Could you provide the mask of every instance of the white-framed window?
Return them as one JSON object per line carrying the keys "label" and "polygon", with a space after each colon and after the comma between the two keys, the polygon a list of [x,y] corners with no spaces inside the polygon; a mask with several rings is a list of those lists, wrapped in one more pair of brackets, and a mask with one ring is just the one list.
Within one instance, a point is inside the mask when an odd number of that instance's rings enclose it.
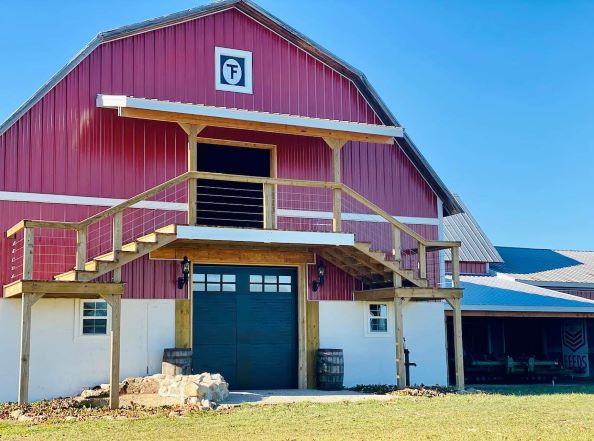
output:
{"label": "white-framed window", "polygon": [[283,275],[250,275],[249,278],[250,285],[249,286],[249,291],[253,293],[265,292],[269,292],[290,293],[292,290],[292,277]]}
{"label": "white-framed window", "polygon": [[387,303],[368,303],[366,306],[365,334],[369,336],[386,336],[392,334],[389,319],[389,308]]}
{"label": "white-framed window", "polygon": [[232,274],[208,273],[198,273],[193,275],[192,282],[193,287],[192,288],[193,292],[236,292],[236,275]]}
{"label": "white-framed window", "polygon": [[107,303],[102,300],[91,300],[81,299],[79,303],[79,334],[82,336],[107,336],[111,326],[110,320],[111,314]]}
{"label": "white-framed window", "polygon": [[252,78],[252,52],[234,49],[219,47],[215,47],[215,89],[217,90],[251,94],[253,93]]}

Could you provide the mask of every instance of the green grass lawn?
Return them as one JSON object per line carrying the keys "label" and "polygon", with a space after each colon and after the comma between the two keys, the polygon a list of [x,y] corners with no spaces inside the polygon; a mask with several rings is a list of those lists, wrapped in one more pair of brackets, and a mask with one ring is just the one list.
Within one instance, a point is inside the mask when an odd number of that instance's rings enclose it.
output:
{"label": "green grass lawn", "polygon": [[184,417],[156,417],[133,420],[105,420],[45,423],[33,425],[25,423],[0,422],[0,440],[30,439],[35,440],[69,439],[86,440],[106,439],[111,441],[124,440],[243,440],[247,439],[284,440],[317,439],[382,440],[419,440],[442,439],[465,440],[559,440],[594,439],[594,387],[590,386],[559,387],[546,387],[490,388],[486,394],[449,395],[434,398],[416,397],[395,397],[392,401],[327,404],[306,404],[267,406],[247,406],[225,411],[194,413]]}

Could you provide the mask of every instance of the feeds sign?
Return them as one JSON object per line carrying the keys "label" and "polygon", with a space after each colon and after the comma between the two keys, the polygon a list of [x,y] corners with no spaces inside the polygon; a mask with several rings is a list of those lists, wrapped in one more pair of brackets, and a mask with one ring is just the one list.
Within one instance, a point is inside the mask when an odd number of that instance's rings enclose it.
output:
{"label": "feeds sign", "polygon": [[589,376],[589,369],[588,348],[587,333],[585,320],[581,319],[574,319],[570,320],[565,320],[562,330],[562,347],[563,365],[565,369],[573,370],[575,376]]}

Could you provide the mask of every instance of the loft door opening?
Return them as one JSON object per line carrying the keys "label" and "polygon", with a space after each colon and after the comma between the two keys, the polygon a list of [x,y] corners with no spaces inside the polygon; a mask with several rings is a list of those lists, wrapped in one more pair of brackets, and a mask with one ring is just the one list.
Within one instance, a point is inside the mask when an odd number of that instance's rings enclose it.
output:
{"label": "loft door opening", "polygon": [[[254,228],[263,228],[263,188],[261,184],[199,179],[197,183],[197,225]],[[202,143],[198,145],[197,171],[264,177],[271,177],[271,149],[236,147]]]}

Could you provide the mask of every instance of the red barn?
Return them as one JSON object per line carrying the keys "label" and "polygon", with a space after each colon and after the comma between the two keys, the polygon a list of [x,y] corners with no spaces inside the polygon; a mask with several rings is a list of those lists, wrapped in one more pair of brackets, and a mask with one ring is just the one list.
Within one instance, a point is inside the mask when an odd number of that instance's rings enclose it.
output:
{"label": "red barn", "polygon": [[[442,240],[443,218],[462,209],[361,73],[248,0],[229,0],[101,33],[0,126],[1,279],[4,289],[0,312],[4,359],[0,400],[27,400],[30,385],[32,399],[75,393],[84,386],[159,371],[164,348],[192,348],[192,371],[221,372],[234,389],[316,387],[315,353],[320,346],[344,349],[345,384],[406,382],[404,336],[418,366],[409,380],[415,383],[445,383],[447,370],[443,305],[434,299],[446,299],[459,313],[458,242]],[[445,287],[443,250],[450,249],[454,260],[453,287]],[[462,353],[456,356],[457,385],[463,386]],[[461,326],[454,326],[456,348],[461,349]]]}

